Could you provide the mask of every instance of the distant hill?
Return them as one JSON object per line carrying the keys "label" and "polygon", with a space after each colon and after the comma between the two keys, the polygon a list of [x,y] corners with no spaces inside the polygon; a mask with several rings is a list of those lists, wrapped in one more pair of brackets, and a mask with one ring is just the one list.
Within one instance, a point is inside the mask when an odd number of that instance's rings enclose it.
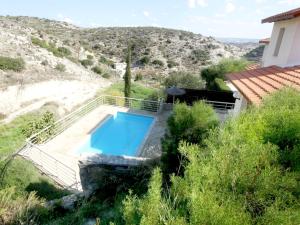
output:
{"label": "distant hill", "polygon": [[244,43],[253,43],[257,44],[259,41],[259,39],[255,39],[243,38],[228,38],[216,37],[216,41],[217,40],[224,43],[241,43],[239,44]]}

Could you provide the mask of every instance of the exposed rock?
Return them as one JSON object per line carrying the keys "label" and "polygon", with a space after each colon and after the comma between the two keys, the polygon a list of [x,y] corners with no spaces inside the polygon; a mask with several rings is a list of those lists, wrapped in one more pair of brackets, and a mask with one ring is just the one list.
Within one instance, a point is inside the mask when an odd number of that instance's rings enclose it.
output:
{"label": "exposed rock", "polygon": [[111,156],[100,154],[88,154],[84,156],[79,160],[80,175],[81,183],[83,190],[88,192],[92,192],[98,189],[102,189],[103,188],[111,183],[122,183],[122,180],[131,179],[138,174],[137,171],[141,172],[142,170],[157,163],[159,159],[150,159],[137,157],[119,156]]}

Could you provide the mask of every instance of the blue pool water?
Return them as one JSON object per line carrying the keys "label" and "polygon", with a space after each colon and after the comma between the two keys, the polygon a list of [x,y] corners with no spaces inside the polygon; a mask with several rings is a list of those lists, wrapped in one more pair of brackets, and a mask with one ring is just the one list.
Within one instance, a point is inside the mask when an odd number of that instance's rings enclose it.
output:
{"label": "blue pool water", "polygon": [[117,112],[117,114],[109,118],[99,127],[91,134],[88,140],[78,151],[78,153],[101,153],[109,155],[119,155],[136,156],[137,152],[139,148],[143,142],[154,120],[154,117],[138,115],[129,113]]}

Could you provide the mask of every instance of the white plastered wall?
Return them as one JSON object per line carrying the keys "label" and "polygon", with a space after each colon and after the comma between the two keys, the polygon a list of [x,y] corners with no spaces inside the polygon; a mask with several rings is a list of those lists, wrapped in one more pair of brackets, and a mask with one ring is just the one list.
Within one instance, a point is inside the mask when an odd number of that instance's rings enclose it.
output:
{"label": "white plastered wall", "polygon": [[[273,28],[272,35],[270,41],[270,43],[267,48],[265,48],[264,54],[262,62],[263,67],[275,65],[282,67],[286,67],[291,66],[300,65],[300,17],[296,17],[298,18],[283,21],[275,22]],[[285,30],[281,45],[278,56],[274,56],[274,53],[279,33],[281,28],[285,28]]]}

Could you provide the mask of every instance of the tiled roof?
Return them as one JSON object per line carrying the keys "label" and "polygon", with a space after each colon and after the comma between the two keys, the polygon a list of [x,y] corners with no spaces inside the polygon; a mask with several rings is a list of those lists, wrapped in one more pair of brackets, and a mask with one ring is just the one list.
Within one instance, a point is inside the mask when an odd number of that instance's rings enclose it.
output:
{"label": "tiled roof", "polygon": [[262,20],[262,23],[268,23],[275,22],[279,21],[292,19],[300,16],[300,8],[298,8],[285,12],[269,17]]}
{"label": "tiled roof", "polygon": [[249,70],[257,69],[261,67],[259,63],[254,63],[250,64],[244,69]]}
{"label": "tiled roof", "polygon": [[266,67],[250,70],[245,71],[237,73],[227,74],[226,77],[239,91],[248,101],[254,104],[258,105],[261,101],[264,96],[277,90],[285,86],[290,86],[294,87],[300,91],[300,66],[291,67],[285,68],[281,68],[277,66],[269,66],[271,67]]}
{"label": "tiled roof", "polygon": [[259,40],[259,43],[262,44],[269,44],[270,42],[270,38],[267,38]]}

